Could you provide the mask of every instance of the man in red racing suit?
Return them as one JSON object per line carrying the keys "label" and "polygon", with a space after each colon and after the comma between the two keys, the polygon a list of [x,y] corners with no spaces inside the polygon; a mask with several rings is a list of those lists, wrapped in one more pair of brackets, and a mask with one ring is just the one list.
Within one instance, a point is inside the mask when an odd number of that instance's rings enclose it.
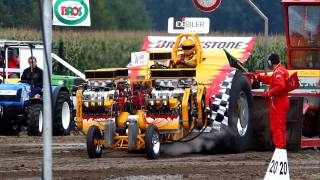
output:
{"label": "man in red racing suit", "polygon": [[263,75],[257,74],[259,75],[250,74],[251,78],[256,78],[257,80],[269,85],[269,91],[263,93],[263,96],[270,100],[269,105],[270,126],[273,138],[273,142],[275,146],[275,148],[286,149],[286,125],[287,113],[289,109],[290,105],[286,83],[289,76],[288,72],[284,66],[280,64],[279,56],[276,54],[271,54],[268,59],[268,64],[272,69],[274,73],[270,76]]}

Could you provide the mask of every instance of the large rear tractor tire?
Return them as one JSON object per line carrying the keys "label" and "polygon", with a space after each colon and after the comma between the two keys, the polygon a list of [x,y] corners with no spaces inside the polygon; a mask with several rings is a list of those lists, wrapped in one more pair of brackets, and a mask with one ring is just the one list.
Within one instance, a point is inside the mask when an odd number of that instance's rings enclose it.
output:
{"label": "large rear tractor tire", "polygon": [[249,83],[247,79],[241,72],[237,71],[233,79],[232,84],[229,101],[228,122],[229,129],[228,130],[231,134],[231,141],[229,149],[232,152],[238,153],[246,151],[249,147],[251,139],[252,131],[252,106],[253,100]]}
{"label": "large rear tractor tire", "polygon": [[104,146],[98,143],[103,139],[103,137],[100,130],[97,126],[93,125],[91,126],[90,126],[88,131],[87,134],[87,151],[89,158],[100,158],[102,154],[103,147]]}
{"label": "large rear tractor tire", "polygon": [[72,113],[72,105],[69,94],[65,91],[60,91],[62,92],[59,92],[56,102],[54,111],[53,130],[53,135],[69,135],[71,130],[74,128],[74,123]]}
{"label": "large rear tractor tire", "polygon": [[42,104],[38,103],[34,104],[32,104],[28,105],[27,110],[27,116],[26,114],[27,120],[27,131],[29,136],[41,136],[43,131],[43,108]]}
{"label": "large rear tractor tire", "polygon": [[160,135],[158,130],[156,126],[152,125],[149,125],[146,130],[145,135],[145,147],[148,159],[155,159],[159,158],[160,154]]}

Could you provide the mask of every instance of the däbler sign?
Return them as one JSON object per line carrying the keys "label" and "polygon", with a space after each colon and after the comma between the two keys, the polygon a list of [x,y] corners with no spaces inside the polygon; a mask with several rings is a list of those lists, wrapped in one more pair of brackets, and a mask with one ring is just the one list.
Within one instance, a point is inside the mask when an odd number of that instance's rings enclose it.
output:
{"label": "d\u00e4bler sign", "polygon": [[89,0],[53,0],[53,25],[64,26],[91,26],[90,13]]}
{"label": "d\u00e4bler sign", "polygon": [[175,17],[172,17],[168,18],[168,32],[172,34],[188,33],[192,32],[193,33],[201,34],[205,34],[209,33],[210,29],[210,20],[211,19],[202,17],[203,18],[197,17],[185,17],[178,19],[173,18]]}

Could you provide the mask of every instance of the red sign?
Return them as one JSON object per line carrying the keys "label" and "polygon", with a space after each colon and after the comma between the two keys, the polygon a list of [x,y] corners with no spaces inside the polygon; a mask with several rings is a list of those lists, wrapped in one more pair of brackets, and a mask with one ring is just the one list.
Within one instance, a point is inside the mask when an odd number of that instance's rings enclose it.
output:
{"label": "red sign", "polygon": [[217,8],[218,8],[221,3],[221,0],[193,0],[193,2],[197,8],[198,8],[202,11],[207,12],[211,12],[215,10]]}

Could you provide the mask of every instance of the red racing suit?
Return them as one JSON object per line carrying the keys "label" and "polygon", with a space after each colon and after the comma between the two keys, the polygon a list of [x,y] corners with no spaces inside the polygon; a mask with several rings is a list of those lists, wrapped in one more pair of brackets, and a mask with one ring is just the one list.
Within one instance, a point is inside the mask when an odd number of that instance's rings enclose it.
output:
{"label": "red racing suit", "polygon": [[288,72],[283,65],[279,64],[274,68],[272,76],[257,75],[257,79],[262,82],[269,85],[269,91],[265,92],[263,96],[269,97],[270,101],[269,103],[269,107],[270,125],[273,138],[273,142],[275,146],[275,148],[286,149],[286,125],[287,113],[289,109],[290,105],[287,88],[286,87],[286,82],[289,76]]}

